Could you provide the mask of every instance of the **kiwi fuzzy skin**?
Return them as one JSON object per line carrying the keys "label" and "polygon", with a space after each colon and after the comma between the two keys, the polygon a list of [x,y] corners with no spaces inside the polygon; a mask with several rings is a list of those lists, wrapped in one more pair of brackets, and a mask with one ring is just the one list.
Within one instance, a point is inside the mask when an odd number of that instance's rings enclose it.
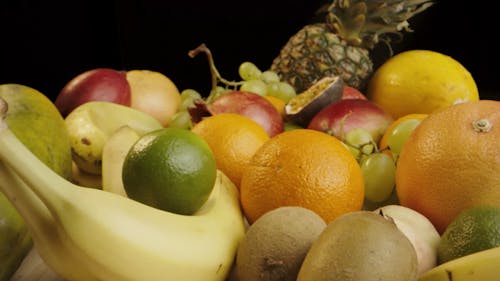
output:
{"label": "kiwi fuzzy skin", "polygon": [[297,281],[381,281],[416,281],[418,274],[418,264],[416,252],[413,246],[406,236],[400,231],[392,220],[370,211],[359,211],[348,213],[339,217],[330,223],[311,247],[299,271]]}
{"label": "kiwi fuzzy skin", "polygon": [[293,206],[281,207],[268,212],[262,216],[249,227],[245,236],[239,246],[236,257],[236,274],[239,281],[295,281],[301,265],[308,251],[313,243],[324,229],[326,225],[323,219],[318,215],[312,211],[301,207]]}

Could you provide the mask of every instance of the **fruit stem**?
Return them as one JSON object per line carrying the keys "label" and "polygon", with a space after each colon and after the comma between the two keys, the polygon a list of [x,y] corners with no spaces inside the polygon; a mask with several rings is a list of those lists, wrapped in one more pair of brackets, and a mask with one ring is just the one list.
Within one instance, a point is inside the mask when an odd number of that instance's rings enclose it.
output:
{"label": "fruit stem", "polygon": [[222,77],[216,67],[212,54],[210,50],[206,45],[207,44],[202,43],[201,45],[194,49],[189,51],[188,54],[191,58],[193,58],[202,52],[206,54],[208,59],[212,80],[212,85],[210,93],[206,100],[211,101],[217,96],[221,94],[217,89],[218,83],[222,83],[226,85],[226,87],[236,87],[242,84],[242,81],[238,82],[232,81],[227,80]]}
{"label": "fruit stem", "polygon": [[489,120],[484,118],[482,119],[477,120],[473,122],[472,123],[473,129],[477,132],[481,133],[484,132],[489,132],[493,126]]}

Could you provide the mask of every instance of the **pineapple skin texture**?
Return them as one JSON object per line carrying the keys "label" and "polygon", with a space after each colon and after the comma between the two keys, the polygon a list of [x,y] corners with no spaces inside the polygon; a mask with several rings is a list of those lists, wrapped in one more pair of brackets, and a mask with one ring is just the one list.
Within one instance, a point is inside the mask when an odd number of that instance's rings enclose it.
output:
{"label": "pineapple skin texture", "polygon": [[278,74],[282,80],[291,84],[295,89],[297,93],[301,93],[313,85],[314,82],[326,76],[337,75],[341,77],[345,84],[358,89],[362,89],[366,86],[367,82],[373,71],[373,63],[369,55],[369,50],[364,48],[350,45],[330,30],[326,24],[322,23],[307,25],[292,36],[280,51],[280,53],[273,61],[270,69]]}

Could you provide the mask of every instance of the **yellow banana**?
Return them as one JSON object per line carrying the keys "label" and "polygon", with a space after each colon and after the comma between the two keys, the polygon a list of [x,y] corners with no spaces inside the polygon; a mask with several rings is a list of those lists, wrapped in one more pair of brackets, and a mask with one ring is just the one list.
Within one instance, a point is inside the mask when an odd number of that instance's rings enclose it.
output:
{"label": "yellow banana", "polygon": [[26,222],[31,234],[34,244],[38,252],[43,254],[42,258],[48,264],[58,273],[66,277],[67,281],[82,280],[75,277],[84,278],[89,281],[97,281],[97,279],[91,277],[83,267],[78,267],[74,266],[83,261],[76,251],[72,251],[71,245],[69,245],[64,233],[58,230],[57,223],[46,206],[43,203],[20,177],[8,167],[4,165],[3,158],[0,156],[0,189],[14,205]]}
{"label": "yellow banana", "polygon": [[[0,122],[0,188],[14,204],[31,229],[35,246],[40,255],[53,270],[67,280],[73,281],[223,281],[229,274],[238,245],[244,235],[244,219],[240,209],[237,187],[219,170],[215,186],[209,199],[197,213],[191,216],[179,215],[159,210],[110,192],[78,186],[59,176],[41,162],[20,142],[3,121]],[[0,98],[0,116],[5,114],[5,105]]]}
{"label": "yellow banana", "polygon": [[147,132],[158,129],[163,127],[157,119],[146,113],[126,106],[104,101],[93,101],[82,104],[76,108],[66,116],[65,121],[70,137],[73,160],[82,171],[93,174],[100,175],[101,171],[102,150],[107,140],[112,133],[122,126],[127,125],[133,129],[141,135]]}
{"label": "yellow banana", "polygon": [[424,273],[419,277],[418,281],[500,281],[500,247],[496,247],[471,254],[452,260],[437,266]]}

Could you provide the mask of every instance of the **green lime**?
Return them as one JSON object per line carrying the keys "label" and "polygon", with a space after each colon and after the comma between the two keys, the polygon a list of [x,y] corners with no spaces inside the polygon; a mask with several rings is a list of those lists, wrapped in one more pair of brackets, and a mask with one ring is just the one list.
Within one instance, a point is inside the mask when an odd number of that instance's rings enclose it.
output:
{"label": "green lime", "polygon": [[130,149],[124,161],[122,173],[123,184],[128,197],[153,207],[178,214],[190,215],[197,211],[207,200],[214,186],[217,172],[215,158],[207,143],[198,135],[188,130],[176,128],[164,128],[143,135]]}
{"label": "green lime", "polygon": [[475,206],[461,212],[447,227],[442,235],[437,251],[439,263],[443,263],[463,256],[484,250],[500,246],[500,206]]}

